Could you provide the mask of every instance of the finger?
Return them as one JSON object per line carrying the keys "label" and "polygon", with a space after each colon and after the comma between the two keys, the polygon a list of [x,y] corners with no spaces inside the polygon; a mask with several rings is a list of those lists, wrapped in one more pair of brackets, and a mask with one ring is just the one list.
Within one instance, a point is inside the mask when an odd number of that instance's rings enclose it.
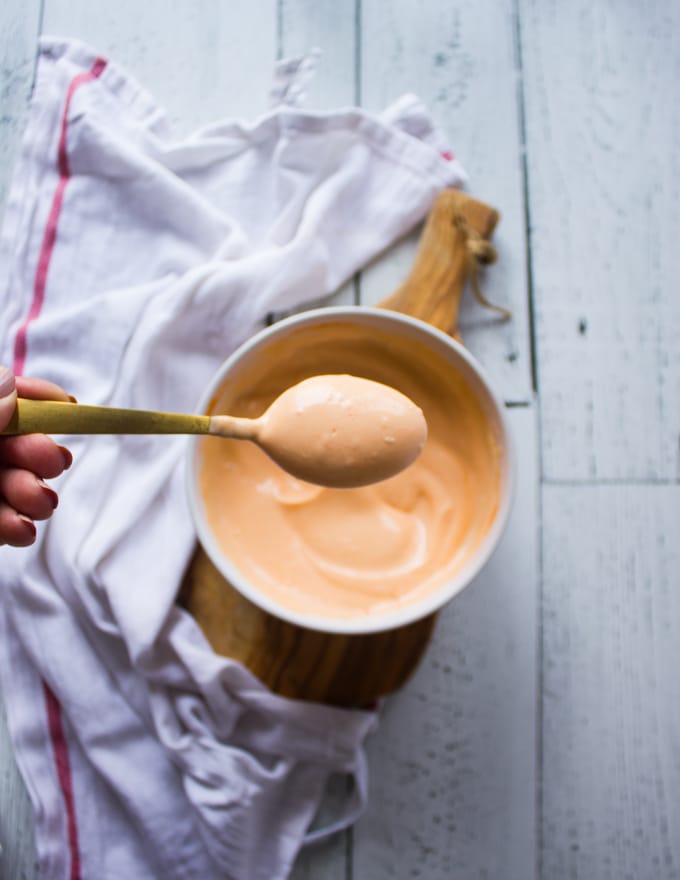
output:
{"label": "finger", "polygon": [[45,479],[55,478],[71,465],[73,459],[68,449],[58,445],[50,438],[41,434],[28,434],[30,435],[0,437],[0,461],[5,465],[32,471],[38,476]]}
{"label": "finger", "polygon": [[28,377],[16,377],[16,386],[19,397],[43,400],[51,400],[67,402],[74,402],[74,398],[69,395],[65,390],[58,385],[47,380],[39,379]]}
{"label": "finger", "polygon": [[28,546],[35,541],[36,533],[36,528],[34,523],[28,518],[21,515],[8,504],[0,500],[0,544],[8,544],[19,547],[23,547]]}
{"label": "finger", "polygon": [[15,379],[13,373],[7,368],[0,365],[0,430],[4,429],[8,424],[14,413],[16,405]]}
{"label": "finger", "polygon": [[58,498],[57,493],[45,484],[30,471],[11,468],[1,468],[0,473],[0,497],[19,513],[35,520],[44,520],[50,516],[58,504]]}

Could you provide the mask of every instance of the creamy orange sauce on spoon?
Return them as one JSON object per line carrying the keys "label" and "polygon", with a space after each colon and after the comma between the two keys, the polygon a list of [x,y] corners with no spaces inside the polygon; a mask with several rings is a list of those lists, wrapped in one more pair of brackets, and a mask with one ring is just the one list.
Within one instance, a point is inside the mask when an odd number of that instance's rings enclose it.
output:
{"label": "creamy orange sauce on spoon", "polygon": [[[254,441],[281,467],[292,476],[318,485],[337,488],[352,488],[375,483],[395,475],[413,462],[423,449],[427,435],[427,425],[421,409],[396,389],[368,379],[347,375],[323,375],[308,378],[286,390],[274,401],[260,418],[255,420],[238,420],[248,430],[242,436]],[[219,433],[220,416],[213,416],[210,430]],[[226,437],[231,435],[234,421],[225,417]]]}
{"label": "creamy orange sauce on spoon", "polygon": [[[494,519],[500,500],[501,464],[498,430],[467,378],[423,346],[350,325],[331,326],[272,347],[227,380],[211,405],[211,410],[258,419],[287,387],[317,374],[342,370],[398,389],[424,414],[428,435],[421,453],[406,469],[383,481],[357,488],[325,488],[289,475],[254,444],[215,438],[201,440],[199,479],[206,519],[223,552],[250,582],[279,604],[300,613],[345,619],[386,611],[421,599],[461,569],[479,546]],[[305,428],[297,440],[308,440]],[[322,425],[315,437],[325,434]],[[369,445],[378,442],[370,434]]]}

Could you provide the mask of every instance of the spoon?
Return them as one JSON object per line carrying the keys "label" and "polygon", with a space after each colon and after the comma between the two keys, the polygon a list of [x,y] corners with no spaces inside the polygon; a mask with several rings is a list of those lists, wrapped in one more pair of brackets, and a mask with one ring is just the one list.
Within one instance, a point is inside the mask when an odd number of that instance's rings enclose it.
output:
{"label": "spoon", "polygon": [[374,381],[349,375],[323,375],[309,378],[285,390],[259,418],[253,419],[221,415],[189,415],[19,398],[13,418],[2,434],[54,433],[67,434],[188,434],[211,435],[254,442],[280,466],[296,478],[327,487],[348,488],[369,485],[395,475],[414,461],[422,450],[427,436],[427,427],[423,413],[410,399],[395,389]]}

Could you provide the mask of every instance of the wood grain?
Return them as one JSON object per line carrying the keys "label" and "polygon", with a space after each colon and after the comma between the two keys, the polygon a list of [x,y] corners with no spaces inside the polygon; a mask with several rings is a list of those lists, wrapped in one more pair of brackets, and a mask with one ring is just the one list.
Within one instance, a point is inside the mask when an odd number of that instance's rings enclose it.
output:
{"label": "wood grain", "polygon": [[307,85],[303,108],[307,110],[326,112],[330,110],[356,105],[358,99],[357,90],[357,57],[359,38],[356,27],[357,0],[346,0],[342,4],[331,0],[280,0],[280,51],[284,58],[304,56],[315,49],[320,52],[316,74]]}
{"label": "wood grain", "polygon": [[618,4],[578,2],[569,5],[521,0],[521,26],[525,80],[527,149],[531,158],[529,180],[532,256],[542,413],[544,474],[550,480],[667,480],[680,478],[680,346],[680,303],[677,280],[680,275],[680,211],[680,117],[676,96],[680,73],[680,4],[664,0],[645,6],[627,3],[624,16]]}
{"label": "wood grain", "polygon": [[[0,205],[3,210],[11,171],[25,121],[28,102],[33,80],[35,63],[35,45],[39,30],[40,4],[37,0],[4,0],[0,7],[0,111]],[[0,209],[0,221],[3,213]]]}
{"label": "wood grain", "polygon": [[462,294],[474,270],[470,265],[476,258],[472,250],[474,234],[485,240],[490,238],[499,219],[498,211],[456,190],[444,190],[437,198],[424,226],[411,271],[395,291],[379,303],[381,307],[409,314],[427,322],[446,333],[460,337],[458,323]]}
{"label": "wood grain", "polygon": [[[501,396],[509,402],[529,402],[532,398],[531,352],[527,290],[526,244],[518,81],[519,72],[515,43],[514,3],[510,0],[485,0],[471,4],[424,0],[418,3],[385,3],[378,0],[361,0],[361,56],[360,94],[363,106],[376,112],[404,93],[416,93],[427,106],[453,152],[460,159],[469,176],[469,189],[477,198],[497,208],[504,219],[494,238],[501,268],[482,273],[482,288],[490,301],[509,308],[515,318],[508,323],[479,305],[469,293],[462,298],[460,327],[468,349],[484,364]],[[361,293],[363,304],[376,304],[400,283],[412,263],[418,239],[410,237],[385,260],[381,261],[362,274]]]}
{"label": "wood grain", "polygon": [[543,783],[542,852],[543,876],[619,880],[623,878],[680,878],[680,702],[678,698],[678,646],[680,642],[680,550],[677,539],[680,516],[680,486],[546,486],[543,491],[544,530],[543,545],[544,596],[543,627]]}
{"label": "wood grain", "polygon": [[250,0],[243,4],[224,3],[219,0],[196,0],[190,3],[169,4],[164,0],[120,0],[114,4],[87,2],[83,0],[44,0],[43,33],[77,37],[122,66],[148,89],[160,106],[167,109],[169,123],[177,134],[188,134],[198,127],[235,117],[250,120],[267,110],[277,47],[277,0]]}
{"label": "wood grain", "polygon": [[34,880],[36,869],[36,857],[33,830],[33,811],[23,781],[14,762],[12,748],[3,707],[0,704],[0,843],[2,850],[0,857],[0,877],[7,880]]}
{"label": "wood grain", "polygon": [[[302,104],[302,110],[327,112],[338,108],[355,106],[358,100],[356,67],[359,35],[356,28],[356,6],[359,0],[345,0],[344,4],[332,0],[279,0],[280,19],[279,47],[283,58],[303,57],[316,49],[319,53],[316,73],[308,82]],[[303,307],[307,308],[317,305],[347,305],[357,303],[357,278],[346,283],[330,297]]]}

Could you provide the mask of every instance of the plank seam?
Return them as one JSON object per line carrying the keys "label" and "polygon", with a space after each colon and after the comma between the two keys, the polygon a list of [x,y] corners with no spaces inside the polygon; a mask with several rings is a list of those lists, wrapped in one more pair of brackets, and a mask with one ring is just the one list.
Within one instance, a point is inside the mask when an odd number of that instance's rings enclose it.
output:
{"label": "plank seam", "polygon": [[284,53],[284,29],[283,25],[284,17],[284,10],[283,8],[285,0],[277,0],[276,7],[276,57],[277,61],[282,60]]}
{"label": "plank seam", "polygon": [[532,388],[536,392],[538,388],[538,361],[535,314],[535,287],[533,275],[533,261],[531,237],[531,213],[529,175],[527,154],[526,113],[524,91],[524,76],[519,4],[519,0],[514,0],[514,33],[517,74],[517,99],[522,181],[522,193],[525,235],[525,261],[527,276],[528,313],[531,375]]}
{"label": "plank seam", "polygon": [[531,380],[536,406],[536,423],[538,458],[538,481],[536,502],[537,526],[539,537],[537,548],[537,617],[536,650],[536,779],[534,828],[535,836],[534,870],[537,880],[543,878],[543,772],[544,748],[543,737],[544,715],[543,697],[544,677],[544,605],[543,601],[544,559],[542,534],[543,522],[542,490],[544,469],[542,425],[540,402],[536,324],[535,287],[533,270],[531,211],[524,76],[520,0],[513,0],[514,45],[517,75],[517,100],[520,147],[525,241],[525,261],[527,277],[527,298]]}
{"label": "plank seam", "polygon": [[354,84],[355,98],[355,102],[357,106],[361,106],[362,96],[362,49],[363,49],[361,37],[362,31],[361,27],[362,17],[362,0],[355,0],[354,17],[355,43],[355,54],[354,58],[355,64],[355,80]]}

